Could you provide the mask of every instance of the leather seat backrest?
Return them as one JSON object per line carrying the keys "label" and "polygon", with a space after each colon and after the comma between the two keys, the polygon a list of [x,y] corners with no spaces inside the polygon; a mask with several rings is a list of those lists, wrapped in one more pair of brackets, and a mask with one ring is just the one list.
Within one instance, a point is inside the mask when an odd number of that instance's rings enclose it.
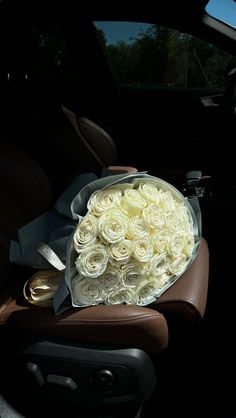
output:
{"label": "leather seat backrest", "polygon": [[108,133],[90,119],[83,117],[78,118],[71,110],[61,104],[50,89],[44,86],[40,90],[33,85],[1,85],[0,115],[1,131],[3,135],[11,140],[38,162],[47,174],[54,191],[54,200],[58,196],[75,176],[81,173],[94,171],[98,176],[104,167],[117,165],[117,155],[115,143]]}
{"label": "leather seat backrest", "polygon": [[91,158],[95,159],[101,167],[106,167],[112,165],[117,165],[117,153],[116,146],[111,136],[103,129],[93,121],[85,117],[77,117],[75,113],[63,105],[62,104],[62,109],[65,115],[67,116],[78,135],[78,142],[82,142],[85,146],[87,150],[91,153]]}

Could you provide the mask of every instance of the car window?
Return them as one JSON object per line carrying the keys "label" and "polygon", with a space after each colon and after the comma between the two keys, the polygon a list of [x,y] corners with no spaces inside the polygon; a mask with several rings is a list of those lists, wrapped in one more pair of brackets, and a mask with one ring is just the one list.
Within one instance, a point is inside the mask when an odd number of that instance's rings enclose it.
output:
{"label": "car window", "polygon": [[180,32],[170,28],[158,25],[134,24],[130,22],[108,22],[94,22],[97,30],[97,35],[104,50],[107,58],[114,72],[121,84],[125,85],[148,86],[197,88],[222,88],[226,86],[227,82],[226,75],[231,68],[236,65],[235,58],[226,52],[213,45],[208,43],[189,34]]}
{"label": "car window", "polygon": [[236,28],[236,1],[234,0],[211,0],[207,3],[206,8],[206,12],[211,16],[221,21],[232,27]]}

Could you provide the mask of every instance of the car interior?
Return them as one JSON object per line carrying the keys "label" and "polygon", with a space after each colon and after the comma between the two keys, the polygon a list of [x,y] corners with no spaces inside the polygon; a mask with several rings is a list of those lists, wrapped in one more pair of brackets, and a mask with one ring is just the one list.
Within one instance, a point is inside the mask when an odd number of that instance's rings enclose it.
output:
{"label": "car interior", "polygon": [[[207,0],[150,2],[135,5],[128,1],[109,4],[105,2],[72,2],[58,4],[41,0],[20,2],[5,0],[0,2],[0,148],[0,226],[0,337],[1,346],[0,375],[0,418],[70,417],[75,418],[140,418],[201,417],[209,415],[225,418],[236,418],[236,408],[234,384],[235,368],[235,284],[233,276],[236,196],[235,154],[236,110],[236,29],[206,13]],[[25,296],[25,282],[33,279],[40,280],[45,274],[53,280],[62,274],[51,267],[40,271],[33,266],[11,263],[9,255],[12,241],[17,239],[22,227],[53,208],[56,201],[77,175],[91,172],[99,178],[105,170],[110,174],[146,172],[172,184],[188,199],[197,198],[201,211],[202,234],[197,256],[181,277],[154,302],[147,306],[119,304],[72,308],[56,316],[52,304],[39,305],[30,303]],[[130,23],[141,24],[136,38],[118,38],[118,26],[122,21],[127,32]]]}

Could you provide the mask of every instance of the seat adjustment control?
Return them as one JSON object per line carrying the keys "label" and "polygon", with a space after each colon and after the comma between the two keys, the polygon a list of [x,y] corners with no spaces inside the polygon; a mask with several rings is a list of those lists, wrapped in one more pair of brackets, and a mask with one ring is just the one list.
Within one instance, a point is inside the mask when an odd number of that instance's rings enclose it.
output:
{"label": "seat adjustment control", "polygon": [[93,380],[96,386],[102,391],[106,393],[109,393],[113,388],[115,381],[115,377],[113,373],[110,370],[106,369],[102,369],[98,371],[97,371],[93,377]]}
{"label": "seat adjustment control", "polygon": [[47,382],[50,383],[58,385],[63,386],[72,391],[73,390],[77,389],[78,386],[77,385],[74,381],[74,380],[69,377],[65,376],[50,374],[47,377]]}
{"label": "seat adjustment control", "polygon": [[41,387],[43,386],[44,382],[44,378],[37,364],[30,362],[28,362],[27,365],[27,370],[29,370],[32,374],[39,385]]}

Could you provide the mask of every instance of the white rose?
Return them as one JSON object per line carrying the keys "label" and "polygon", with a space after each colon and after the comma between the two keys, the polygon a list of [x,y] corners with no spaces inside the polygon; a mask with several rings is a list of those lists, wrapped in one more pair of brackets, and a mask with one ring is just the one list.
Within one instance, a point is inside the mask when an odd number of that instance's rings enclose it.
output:
{"label": "white rose", "polygon": [[166,192],[161,191],[160,196],[160,204],[166,212],[173,211],[176,209],[176,203],[170,191],[166,191]]}
{"label": "white rose", "polygon": [[165,221],[166,217],[165,218],[165,213],[162,208],[161,208],[156,204],[152,204],[148,206],[148,207],[144,209],[142,213],[144,218],[152,228],[159,229],[160,229],[165,225]]}
{"label": "white rose", "polygon": [[136,287],[139,282],[144,279],[143,278],[145,273],[145,268],[142,264],[142,263],[133,262],[125,265],[121,267],[122,277],[122,282],[125,287]]}
{"label": "white rose", "polygon": [[111,257],[116,261],[122,263],[126,263],[130,258],[132,254],[133,248],[133,243],[129,240],[125,239],[113,245],[110,245],[109,250]]}
{"label": "white rose", "polygon": [[79,252],[86,248],[86,247],[91,245],[95,243],[97,234],[97,218],[91,214],[87,214],[82,220],[78,226],[77,227],[73,238],[74,242],[74,247],[77,252]]}
{"label": "white rose", "polygon": [[173,257],[177,257],[178,256],[182,253],[184,246],[184,240],[182,235],[176,234],[174,235],[169,236],[167,243],[167,246],[166,246],[168,254]]}
{"label": "white rose", "polygon": [[166,253],[160,253],[162,254],[158,254],[154,255],[149,264],[149,272],[151,276],[155,277],[160,276],[168,271],[169,265],[169,261],[166,255]]}
{"label": "white rose", "polygon": [[156,295],[158,295],[158,289],[160,290],[170,281],[173,276],[174,275],[169,272],[171,271],[169,271],[159,276],[155,277],[154,279],[156,283],[157,287],[157,290]]}
{"label": "white rose", "polygon": [[182,228],[180,219],[177,218],[175,213],[173,213],[169,212],[166,216],[166,228],[168,232],[168,234],[173,234],[171,235],[177,234],[181,234],[183,229]]}
{"label": "white rose", "polygon": [[121,272],[117,266],[108,264],[108,265],[104,273],[98,278],[99,280],[106,289],[111,290],[121,285]]}
{"label": "white rose", "polygon": [[138,287],[137,286],[135,298],[138,305],[145,305],[151,303],[155,301],[155,295],[157,291],[158,286],[156,280],[152,279],[147,279],[143,281],[142,281]]}
{"label": "white rose", "polygon": [[87,249],[80,253],[76,260],[76,267],[81,276],[89,278],[95,278],[103,274],[107,266],[109,255],[107,248],[101,244],[97,244],[92,247],[88,247]]}
{"label": "white rose", "polygon": [[130,289],[124,287],[120,287],[120,288],[114,290],[109,293],[106,298],[105,301],[106,304],[125,304],[123,303],[130,304],[134,304],[135,302],[133,291]]}
{"label": "white rose", "polygon": [[135,239],[141,238],[149,234],[150,232],[150,228],[148,224],[142,216],[135,216],[131,218],[130,217],[129,223],[127,237],[130,239]]}
{"label": "white rose", "polygon": [[183,254],[180,255],[176,257],[171,261],[170,260],[169,269],[168,267],[169,272],[173,275],[178,275],[182,273],[185,268],[187,263],[186,262],[187,259],[185,255]]}
{"label": "white rose", "polygon": [[128,213],[128,216],[134,216],[139,214],[143,210],[146,205],[145,201],[137,190],[133,189],[128,189],[124,191],[124,194],[121,200],[120,204],[123,210]]}
{"label": "white rose", "polygon": [[109,188],[97,191],[91,195],[91,196],[87,204],[87,207],[89,211],[90,211],[98,217],[102,215],[104,211],[108,211],[113,208],[119,206],[119,205],[122,195],[121,191],[117,188],[113,187],[115,188]]}
{"label": "white rose", "polygon": [[182,202],[176,202],[176,206],[175,210],[176,216],[180,219],[182,219],[187,225],[189,222],[189,212],[187,207],[184,201]]}
{"label": "white rose", "polygon": [[110,211],[103,214],[98,220],[98,231],[100,239],[105,242],[113,244],[121,241],[124,239],[128,229],[128,218],[124,213],[117,209],[117,210]]}
{"label": "white rose", "polygon": [[158,253],[162,253],[166,251],[166,249],[168,238],[168,231],[166,228],[162,228],[156,233],[152,235],[151,240],[152,238],[152,244],[155,252],[156,251]]}
{"label": "white rose", "polygon": [[175,214],[176,224],[179,230],[188,231],[190,231],[191,227],[191,219],[190,219],[188,210],[185,204],[181,202],[182,203],[178,203],[175,210]]}
{"label": "white rose", "polygon": [[160,199],[159,197],[159,193],[157,189],[153,184],[144,182],[140,182],[138,189],[139,192],[142,197],[149,203],[156,203],[158,204]]}
{"label": "white rose", "polygon": [[153,254],[153,248],[151,240],[150,241],[149,237],[144,237],[138,240],[134,240],[133,245],[133,257],[138,260],[142,262],[146,262],[150,260],[152,258]]}
{"label": "white rose", "polygon": [[102,286],[97,279],[83,278],[78,275],[73,281],[72,284],[72,288],[73,296],[76,302],[77,303],[81,305],[96,305],[103,302],[105,294],[104,293],[103,286]]}

